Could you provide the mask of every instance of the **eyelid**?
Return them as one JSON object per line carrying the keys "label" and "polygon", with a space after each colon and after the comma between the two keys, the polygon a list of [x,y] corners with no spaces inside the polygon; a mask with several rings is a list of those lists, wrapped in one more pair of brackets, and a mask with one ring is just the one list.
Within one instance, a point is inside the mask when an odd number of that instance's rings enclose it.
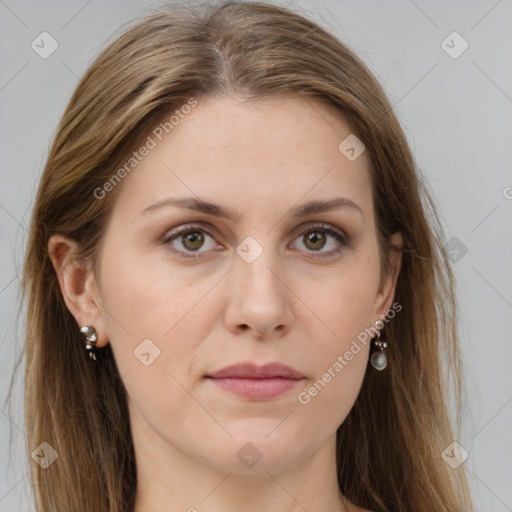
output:
{"label": "eyelid", "polygon": [[338,235],[346,241],[348,241],[348,235],[342,230],[331,224],[316,221],[312,221],[298,227],[298,235],[301,235],[313,230],[318,229],[330,233],[334,233]]}

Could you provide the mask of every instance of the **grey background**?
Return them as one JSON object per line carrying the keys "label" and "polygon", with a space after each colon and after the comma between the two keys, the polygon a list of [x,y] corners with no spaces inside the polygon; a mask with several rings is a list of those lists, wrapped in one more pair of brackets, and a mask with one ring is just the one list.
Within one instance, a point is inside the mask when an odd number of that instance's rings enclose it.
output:
{"label": "grey background", "polygon": [[[457,254],[456,271],[461,312],[460,327],[470,406],[465,416],[463,436],[458,441],[470,453],[466,463],[478,511],[512,512],[512,347],[509,327],[512,316],[512,187],[511,155],[512,151],[512,2],[504,0],[452,2],[417,0],[373,1],[295,1],[290,5],[304,9],[312,18],[347,42],[366,62],[384,86],[407,133],[418,162],[437,198],[448,240],[468,250]],[[29,217],[38,181],[60,116],[81,74],[117,28],[156,3],[135,1],[28,1],[0,0],[0,107],[1,111],[0,220],[0,316],[1,320],[0,395],[0,511],[32,511],[27,482],[28,463],[23,452],[22,379],[17,380],[12,410],[6,407],[5,398],[15,356],[22,345],[23,319],[16,316],[19,303],[19,279]],[[45,30],[58,41],[58,50],[44,60],[30,47],[33,40]],[[440,43],[455,30],[469,43],[469,48],[455,60],[446,53]]]}

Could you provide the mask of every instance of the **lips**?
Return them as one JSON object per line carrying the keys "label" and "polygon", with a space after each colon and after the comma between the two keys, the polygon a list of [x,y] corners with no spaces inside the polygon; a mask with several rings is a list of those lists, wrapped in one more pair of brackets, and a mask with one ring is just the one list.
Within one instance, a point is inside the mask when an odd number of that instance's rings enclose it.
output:
{"label": "lips", "polygon": [[290,379],[301,379],[305,377],[299,372],[287,366],[280,363],[269,363],[261,366],[251,363],[243,363],[228,366],[207,376],[214,378],[236,378],[257,379],[274,378],[278,377]]}
{"label": "lips", "polygon": [[206,376],[216,386],[225,391],[253,400],[267,400],[278,396],[295,387],[301,380],[305,378],[301,373],[294,369],[280,363],[269,363],[262,366],[251,363],[242,363],[228,366]]}

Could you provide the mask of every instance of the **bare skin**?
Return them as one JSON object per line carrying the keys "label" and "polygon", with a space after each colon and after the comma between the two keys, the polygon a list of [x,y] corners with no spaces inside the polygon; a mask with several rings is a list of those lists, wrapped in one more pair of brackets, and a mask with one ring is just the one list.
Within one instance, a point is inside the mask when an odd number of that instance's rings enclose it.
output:
{"label": "bare skin", "polygon": [[[337,147],[352,132],[345,121],[330,107],[297,96],[286,99],[260,100],[251,104],[234,99],[199,99],[198,104],[120,183],[96,271],[83,272],[73,258],[75,243],[57,234],[50,240],[49,249],[67,306],[79,324],[96,327],[99,348],[110,342],[126,389],[139,476],[135,512],[222,511],[364,511],[340,496],[336,477],[335,456],[336,430],[348,414],[360,390],[369,356],[369,345],[360,344],[360,351],[335,373],[332,365],[351,348],[359,333],[372,326],[391,308],[401,261],[399,254],[393,253],[391,273],[380,280],[380,265],[366,151],[352,162]],[[268,400],[241,397],[214,384],[209,374],[236,362],[281,362],[303,375],[292,388]],[[239,218],[228,219],[171,205],[147,208],[167,199],[188,196],[238,211]],[[357,207],[344,206],[298,218],[290,211],[312,200],[328,200],[341,197],[351,200]],[[331,368],[331,379],[317,394],[307,391]],[[176,228],[191,224],[188,237],[175,236]],[[146,362],[135,356],[143,339]],[[325,229],[345,234],[343,243]],[[391,241],[400,246],[402,239],[398,232]],[[243,258],[258,254],[252,262]],[[298,397],[311,397],[307,404]]]}

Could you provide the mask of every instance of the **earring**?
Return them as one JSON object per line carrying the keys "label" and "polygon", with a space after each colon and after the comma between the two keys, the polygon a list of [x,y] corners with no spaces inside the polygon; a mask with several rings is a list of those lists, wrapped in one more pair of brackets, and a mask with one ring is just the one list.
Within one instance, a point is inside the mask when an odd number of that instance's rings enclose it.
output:
{"label": "earring", "polygon": [[[374,338],[374,345],[377,349],[371,356],[370,361],[372,365],[376,370],[381,371],[385,369],[387,365],[387,357],[386,352],[387,346],[387,339],[381,336],[381,331],[384,325],[382,321],[378,321],[374,324],[380,329],[377,331],[377,339]],[[377,324],[381,324],[380,328]]]}
{"label": "earring", "polygon": [[84,335],[86,341],[85,343],[85,347],[89,352],[89,357],[94,360],[97,360],[94,349],[97,342],[97,334],[95,329],[91,326],[84,326],[80,328],[80,332]]}

